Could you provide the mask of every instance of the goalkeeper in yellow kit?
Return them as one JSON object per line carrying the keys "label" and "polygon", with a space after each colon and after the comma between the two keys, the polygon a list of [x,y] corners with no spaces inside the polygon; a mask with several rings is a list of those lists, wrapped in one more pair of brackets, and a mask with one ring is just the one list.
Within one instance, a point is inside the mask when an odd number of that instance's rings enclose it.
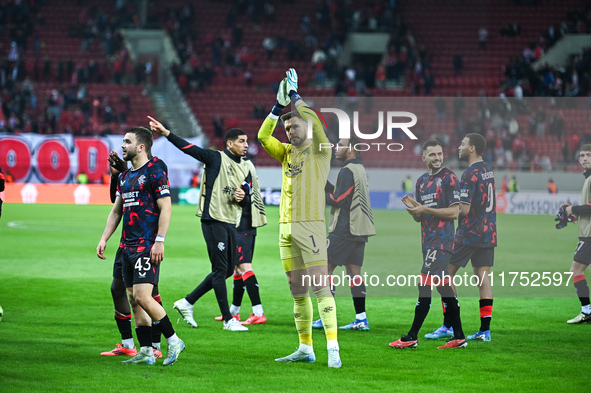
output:
{"label": "goalkeeper in yellow kit", "polygon": [[[331,295],[327,272],[326,228],[324,212],[325,208],[325,196],[324,189],[330,168],[331,151],[330,143],[318,118],[297,93],[297,74],[294,69],[290,69],[280,85],[277,95],[277,102],[259,130],[258,137],[265,150],[282,164],[282,187],[280,205],[280,235],[279,240],[280,254],[294,301],[294,317],[300,343],[299,348],[292,354],[275,360],[279,362],[301,362],[312,363],[316,360],[312,344],[312,323],[313,311],[309,291],[311,286],[317,299],[317,304],[327,338],[328,358],[328,367],[341,368],[337,333],[336,308],[334,299]],[[280,116],[284,123],[285,130],[290,143],[282,143],[272,135]],[[298,109],[281,116],[282,110],[291,102]],[[311,139],[308,134],[308,127],[312,128]]]}

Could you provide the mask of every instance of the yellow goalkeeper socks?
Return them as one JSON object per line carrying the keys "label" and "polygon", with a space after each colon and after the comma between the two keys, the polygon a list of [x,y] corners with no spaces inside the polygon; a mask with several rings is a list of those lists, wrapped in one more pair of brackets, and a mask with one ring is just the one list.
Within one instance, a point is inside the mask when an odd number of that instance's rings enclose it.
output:
{"label": "yellow goalkeeper socks", "polygon": [[337,329],[336,306],[334,298],[331,293],[329,287],[326,287],[314,292],[316,296],[319,313],[325,330],[327,341],[337,340],[337,335],[338,329]]}
{"label": "yellow goalkeeper socks", "polygon": [[309,296],[305,296],[301,297],[294,297],[294,316],[296,328],[298,332],[300,344],[304,344],[312,346],[312,322],[313,312],[311,300]]}

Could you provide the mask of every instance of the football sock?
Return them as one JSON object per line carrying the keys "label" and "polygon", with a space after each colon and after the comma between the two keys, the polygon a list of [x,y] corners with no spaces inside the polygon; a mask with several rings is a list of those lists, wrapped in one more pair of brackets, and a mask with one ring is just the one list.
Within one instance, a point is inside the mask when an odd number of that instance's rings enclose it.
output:
{"label": "football sock", "polygon": [[367,318],[366,313],[367,312],[363,312],[361,313],[357,313],[356,316],[356,320],[363,320]]}
{"label": "football sock", "polygon": [[128,349],[132,349],[135,347],[134,343],[133,338],[128,338],[130,339],[123,339],[122,342],[122,346]]}
{"label": "football sock", "polygon": [[259,286],[255,275],[253,271],[249,270],[242,275],[247,292],[253,306],[262,304],[261,303],[259,290]]}
{"label": "football sock", "polygon": [[160,321],[156,321],[152,324],[157,327],[162,333],[167,340],[167,342],[169,338],[175,334],[174,328],[173,327],[167,315],[165,315]]}
{"label": "football sock", "polygon": [[304,296],[300,297],[294,297],[294,316],[296,328],[298,332],[300,344],[304,344],[312,346],[312,317],[313,313],[311,300],[309,296]]}
{"label": "football sock", "polygon": [[443,324],[447,329],[451,328],[452,325],[451,322],[449,315],[446,311],[445,303],[444,303],[442,299],[442,306],[444,319]]}
{"label": "football sock", "polygon": [[167,338],[166,338],[168,346],[169,345],[175,344],[180,340],[176,334],[175,332],[173,335]]}
{"label": "football sock", "polygon": [[579,298],[582,307],[590,305],[590,293],[588,285],[584,274],[573,276],[573,280],[576,292]]}
{"label": "football sock", "polygon": [[[429,311],[431,303],[431,297],[419,297],[415,309],[415,314],[413,322],[410,330],[408,334],[410,340],[417,340],[418,336],[418,333],[421,328],[424,321]],[[408,340],[402,340],[405,341],[410,341]]]}
{"label": "football sock", "polygon": [[360,285],[354,285],[350,288],[354,306],[356,314],[359,314],[365,312],[365,305],[366,289],[365,285],[362,281]]}
{"label": "football sock", "polygon": [[[152,344],[157,343],[159,344],[161,340],[161,333],[159,329],[153,326],[152,325],[152,330],[151,334],[152,340]],[[154,300],[155,300],[162,306],[161,298],[159,294],[155,294],[157,295],[153,295]]]}
{"label": "football sock", "polygon": [[336,348],[337,350],[340,349],[337,340],[329,340],[331,341],[327,341],[327,349],[329,349]]}
{"label": "football sock", "polygon": [[258,304],[260,305],[254,305],[253,308],[253,314],[256,316],[260,317],[264,315],[264,313],[262,305]]}
{"label": "football sock", "polygon": [[241,307],[239,306],[235,306],[233,303],[230,307],[230,312],[233,316],[239,314]]}
{"label": "football sock", "polygon": [[[243,276],[238,274],[234,274],[233,277],[233,299],[232,303],[233,307],[234,305],[240,308],[244,293],[245,287],[244,288]],[[238,313],[235,313],[231,311],[232,315],[236,315]]]}
{"label": "football sock", "polygon": [[150,347],[151,349],[151,327],[149,326],[135,326],[136,334],[140,347]]}
{"label": "football sock", "polygon": [[454,297],[446,297],[441,299],[445,303],[446,313],[449,313],[449,317],[454,331],[454,339],[465,339],[462,327],[460,315],[460,309],[458,300]]}
{"label": "football sock", "polygon": [[[131,326],[131,314],[124,314],[119,312],[115,309],[115,320],[119,331],[123,340],[131,339],[133,344],[133,336]],[[132,346],[130,349],[134,347]]]}
{"label": "football sock", "polygon": [[327,340],[327,341],[336,340],[338,331],[337,327],[336,308],[335,300],[330,291],[330,288],[326,287],[313,292],[317,299],[317,306],[324,328]]}
{"label": "football sock", "polygon": [[480,299],[479,304],[480,302],[480,320],[481,322],[480,331],[485,331],[490,330],[490,324],[492,316],[493,303],[493,299]]}

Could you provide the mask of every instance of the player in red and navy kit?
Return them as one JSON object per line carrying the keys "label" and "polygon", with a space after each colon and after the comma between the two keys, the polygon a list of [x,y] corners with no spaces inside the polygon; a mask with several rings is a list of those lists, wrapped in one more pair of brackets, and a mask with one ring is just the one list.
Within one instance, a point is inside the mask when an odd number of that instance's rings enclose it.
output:
{"label": "player in red and navy kit", "polygon": [[443,346],[437,347],[441,349],[466,347],[467,343],[461,325],[459,305],[449,281],[448,265],[453,252],[454,226],[454,220],[458,218],[460,199],[459,181],[453,172],[443,166],[443,153],[441,144],[436,140],[429,140],[423,144],[423,159],[429,170],[416,181],[416,197],[406,195],[402,200],[413,219],[421,223],[423,262],[419,287],[419,297],[416,304],[414,321],[408,333],[395,342],[389,343],[392,348],[415,348],[418,344],[418,333],[429,311],[431,303],[431,285],[436,286],[448,313],[454,329],[454,337]]}
{"label": "player in red and navy kit", "polygon": [[[454,254],[450,262],[449,270],[452,279],[459,269],[466,266],[469,260],[472,264],[473,272],[479,279],[480,305],[480,317],[481,323],[479,331],[467,337],[468,340],[491,341],[490,324],[492,314],[493,296],[489,276],[490,270],[494,263],[494,249],[497,245],[495,181],[493,172],[483,160],[482,155],[486,147],[486,141],[480,134],[470,133],[463,139],[459,148],[459,159],[468,162],[469,168],[463,173],[460,185],[461,210],[457,232],[455,238]],[[426,338],[436,339],[450,337],[454,334],[451,325],[444,308],[444,324],[432,333],[425,335]]]}
{"label": "player in red and navy kit", "polygon": [[[113,269],[113,278],[111,284],[111,293],[114,305],[114,315],[116,323],[122,339],[121,344],[116,344],[115,348],[109,351],[102,352],[100,356],[137,356],[137,351],[133,339],[131,323],[131,307],[128,300],[127,293],[123,280],[122,273],[121,258],[116,257]],[[109,155],[108,160],[111,172],[110,187],[110,197],[113,204],[116,200],[119,175],[127,169],[127,163],[121,159],[115,151],[111,151]],[[154,356],[157,359],[162,357],[161,348],[160,330],[154,326],[152,329],[152,345],[154,349]],[[155,300],[162,305],[158,289],[158,285],[154,285],[152,295]],[[118,253],[122,251],[121,248]]]}
{"label": "player in red and navy kit", "polygon": [[122,276],[132,306],[136,327],[136,332],[141,348],[134,358],[121,362],[127,364],[155,364],[155,360],[151,337],[152,322],[160,330],[167,340],[168,346],[167,355],[162,365],[169,365],[175,362],[185,346],[183,341],[178,338],[164,309],[152,296],[153,287],[158,284],[159,268],[164,256],[164,242],[171,216],[171,204],[166,165],[156,157],[149,158],[153,140],[152,132],[143,126],[127,130],[123,140],[123,159],[132,163],[132,168],[125,171],[119,176],[117,187],[117,197],[107,220],[106,226],[97,249],[97,255],[103,260],[107,242],[123,219],[123,226],[119,250],[116,257],[121,264]]}

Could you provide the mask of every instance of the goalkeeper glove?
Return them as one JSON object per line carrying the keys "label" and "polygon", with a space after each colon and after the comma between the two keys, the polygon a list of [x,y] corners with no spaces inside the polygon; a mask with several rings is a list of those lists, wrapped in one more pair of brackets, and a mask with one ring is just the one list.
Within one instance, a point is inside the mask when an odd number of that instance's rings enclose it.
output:
{"label": "goalkeeper glove", "polygon": [[277,100],[275,105],[271,112],[276,116],[280,116],[285,106],[289,105],[290,101],[289,97],[287,94],[287,82],[285,77],[281,82],[278,89],[277,96]]}
{"label": "goalkeeper glove", "polygon": [[301,98],[297,92],[298,88],[298,76],[296,71],[294,68],[290,68],[286,73],[287,77],[287,86],[288,94],[292,102],[294,102]]}

